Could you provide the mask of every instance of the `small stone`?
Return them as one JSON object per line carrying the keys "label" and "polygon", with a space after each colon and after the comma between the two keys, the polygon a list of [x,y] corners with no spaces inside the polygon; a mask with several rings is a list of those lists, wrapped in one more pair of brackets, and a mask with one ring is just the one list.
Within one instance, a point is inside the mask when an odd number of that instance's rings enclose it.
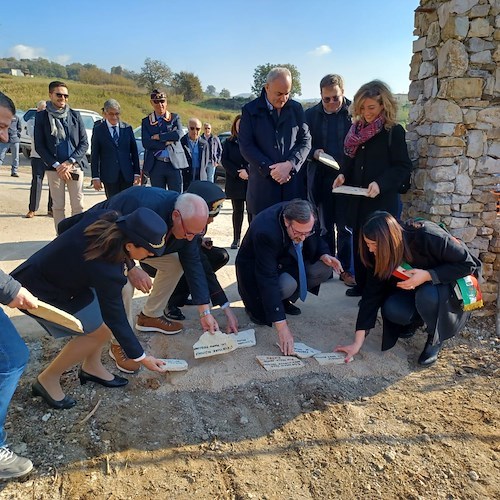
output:
{"label": "small stone", "polygon": [[249,423],[249,419],[247,417],[243,416],[240,419],[240,424],[245,425]]}
{"label": "small stone", "polygon": [[394,451],[390,450],[383,454],[384,459],[388,462],[391,463],[396,459],[396,454]]}
{"label": "small stone", "polygon": [[479,480],[479,476],[477,472],[473,470],[470,470],[468,474],[470,479],[473,481],[477,481]]}
{"label": "small stone", "polygon": [[45,422],[46,422],[51,418],[52,414],[50,413],[48,413],[42,416],[42,421]]}

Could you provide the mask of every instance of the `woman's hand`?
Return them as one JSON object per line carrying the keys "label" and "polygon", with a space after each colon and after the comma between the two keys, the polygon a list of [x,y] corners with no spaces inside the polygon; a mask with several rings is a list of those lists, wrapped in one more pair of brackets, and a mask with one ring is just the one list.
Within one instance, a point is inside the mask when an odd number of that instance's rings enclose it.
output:
{"label": "woman's hand", "polygon": [[380,193],[380,189],[378,183],[374,181],[369,184],[367,189],[368,189],[367,193],[368,197],[373,198],[377,197]]}
{"label": "woman's hand", "polygon": [[141,268],[136,266],[128,271],[127,275],[129,280],[133,287],[145,293],[149,293],[153,285],[152,280],[146,272]]}
{"label": "woman's hand", "polygon": [[351,361],[354,355],[358,353],[363,345],[366,334],[366,330],[357,330],[355,334],[355,339],[354,343],[347,345],[337,345],[334,350],[334,352],[342,352],[346,353],[345,361],[346,363]]}
{"label": "woman's hand", "polygon": [[345,178],[343,174],[339,174],[335,180],[334,181],[332,187],[332,189],[334,189],[343,185],[345,181]]}
{"label": "woman's hand", "polygon": [[244,180],[248,180],[248,172],[244,169],[240,169],[242,170],[238,170],[238,174],[240,178],[240,179]]}
{"label": "woman's hand", "polygon": [[421,269],[411,269],[404,272],[411,277],[409,279],[398,282],[396,286],[401,289],[406,290],[412,290],[424,283],[428,281],[432,281],[432,277],[428,271]]}
{"label": "woman's hand", "polygon": [[28,309],[38,308],[38,299],[33,295],[25,288],[21,287],[18,293],[14,299],[7,305],[11,308]]}
{"label": "woman's hand", "polygon": [[139,362],[150,371],[162,372],[165,370],[161,368],[166,364],[163,361],[152,356],[147,356]]}

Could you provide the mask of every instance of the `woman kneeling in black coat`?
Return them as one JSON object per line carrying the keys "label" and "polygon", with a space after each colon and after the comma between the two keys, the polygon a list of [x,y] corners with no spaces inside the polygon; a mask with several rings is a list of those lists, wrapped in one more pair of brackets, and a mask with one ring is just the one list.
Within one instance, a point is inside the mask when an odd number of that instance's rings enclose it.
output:
{"label": "woman kneeling in black coat", "polygon": [[[479,273],[482,264],[470,252],[467,247],[435,223],[422,220],[410,220],[403,227],[390,213],[377,211],[367,220],[362,229],[359,245],[361,258],[368,271],[367,285],[361,300],[357,319],[354,344],[339,346],[334,350],[345,352],[347,362],[359,351],[369,330],[375,326],[378,309],[382,307],[383,328],[382,351],[388,350],[394,346],[398,338],[411,336],[417,327],[425,324],[428,337],[425,347],[418,360],[419,364],[427,367],[436,361],[443,341],[456,335],[464,326],[471,313],[463,310],[461,302],[454,291],[457,279]],[[402,273],[397,271],[402,266],[408,269]]]}

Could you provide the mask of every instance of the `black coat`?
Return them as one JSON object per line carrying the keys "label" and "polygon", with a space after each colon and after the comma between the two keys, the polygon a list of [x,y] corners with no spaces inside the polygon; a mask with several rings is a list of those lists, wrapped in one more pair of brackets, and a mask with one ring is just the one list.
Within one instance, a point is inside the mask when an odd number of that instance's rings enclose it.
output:
{"label": "black coat", "polygon": [[124,274],[124,263],[113,263],[98,259],[87,261],[83,256],[89,242],[84,235],[84,229],[97,220],[107,209],[85,213],[80,221],[33,255],[10,274],[40,299],[70,313],[75,313],[93,301],[93,289],[97,297],[104,322],[110,329],[128,356],[133,359],[140,357],[144,352],[129,324],[122,299],[122,289],[127,280]]}
{"label": "black coat", "polygon": [[[440,303],[436,331],[427,333],[437,335],[438,340],[442,341],[455,335],[464,323],[470,313],[463,312],[460,304],[453,291],[456,279],[480,272],[481,264],[470,252],[464,244],[453,237],[438,225],[429,221],[424,221],[421,227],[415,227],[410,224],[405,224],[403,236],[412,254],[412,258],[407,261],[414,268],[427,270],[431,274],[432,284],[438,286]],[[367,284],[361,301],[356,324],[356,330],[369,330],[375,326],[378,310],[389,296],[396,290],[397,279],[393,276],[388,280],[381,280],[374,276],[373,267],[369,267]],[[382,350],[387,350],[395,345],[402,327],[384,319]]]}
{"label": "black coat", "polygon": [[240,178],[238,171],[243,169],[248,172],[248,163],[243,157],[240,151],[238,140],[237,138],[229,138],[224,142],[222,154],[222,164],[226,172],[225,185],[225,191],[227,198],[237,200],[245,200],[247,191],[248,181]]}
{"label": "black coat", "polygon": [[110,133],[106,120],[103,120],[101,123],[94,127],[91,142],[92,146],[91,151],[91,164],[92,178],[98,178],[105,183],[114,183],[118,182],[120,171],[125,182],[133,183],[134,175],[139,175],[140,171],[137,144],[131,126],[123,122],[119,122],[117,126],[119,135],[118,146],[115,143]]}
{"label": "black coat", "polygon": [[[239,133],[239,144],[242,155],[249,162],[249,178],[247,192],[247,209],[249,213],[255,215],[266,208],[283,201],[289,201],[295,198],[306,199],[306,171],[301,168],[306,160],[311,148],[311,138],[301,103],[289,99],[274,122],[273,113],[268,109],[265,94],[264,88],[260,96],[243,107]],[[270,175],[270,166],[276,163],[289,161],[294,165],[291,180],[281,185],[274,181]]]}
{"label": "black coat", "polygon": [[350,196],[348,207],[348,225],[356,231],[360,229],[370,214],[378,210],[387,211],[397,218],[399,201],[398,190],[401,184],[408,176],[412,166],[408,153],[405,137],[405,131],[401,125],[395,125],[392,129],[391,147],[389,149],[389,132],[384,128],[377,134],[358,148],[354,158],[347,157],[345,164],[340,168],[345,177],[345,185],[367,188],[371,182],[376,181],[380,189],[380,194],[374,198],[369,198],[361,196]]}
{"label": "black coat", "polygon": [[[296,254],[283,222],[283,209],[287,206],[287,202],[274,205],[264,210],[253,219],[239,249],[235,262],[238,287],[239,293],[246,307],[255,317],[264,319],[269,323],[286,319],[281,299],[279,284],[279,275],[284,272],[290,273],[298,282],[298,267]],[[319,235],[317,226],[315,234],[305,239],[303,246],[303,254],[304,262],[315,263],[323,255],[329,253],[328,246]],[[320,287],[310,291],[317,294]]]}

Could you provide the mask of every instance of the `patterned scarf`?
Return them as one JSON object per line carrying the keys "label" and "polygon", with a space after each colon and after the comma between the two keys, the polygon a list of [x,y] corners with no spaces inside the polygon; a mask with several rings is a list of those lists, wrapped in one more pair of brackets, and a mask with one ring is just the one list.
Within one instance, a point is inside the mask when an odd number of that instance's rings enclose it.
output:
{"label": "patterned scarf", "polygon": [[66,140],[66,134],[61,120],[66,119],[68,114],[69,109],[68,105],[61,109],[55,107],[51,101],[47,101],[46,109],[48,114],[49,122],[51,129],[51,135],[56,138],[58,144],[62,141]]}
{"label": "patterned scarf", "polygon": [[354,158],[356,154],[358,147],[369,140],[381,131],[385,123],[385,116],[381,114],[372,122],[367,124],[361,120],[353,124],[346,136],[344,144],[344,151],[347,156]]}

